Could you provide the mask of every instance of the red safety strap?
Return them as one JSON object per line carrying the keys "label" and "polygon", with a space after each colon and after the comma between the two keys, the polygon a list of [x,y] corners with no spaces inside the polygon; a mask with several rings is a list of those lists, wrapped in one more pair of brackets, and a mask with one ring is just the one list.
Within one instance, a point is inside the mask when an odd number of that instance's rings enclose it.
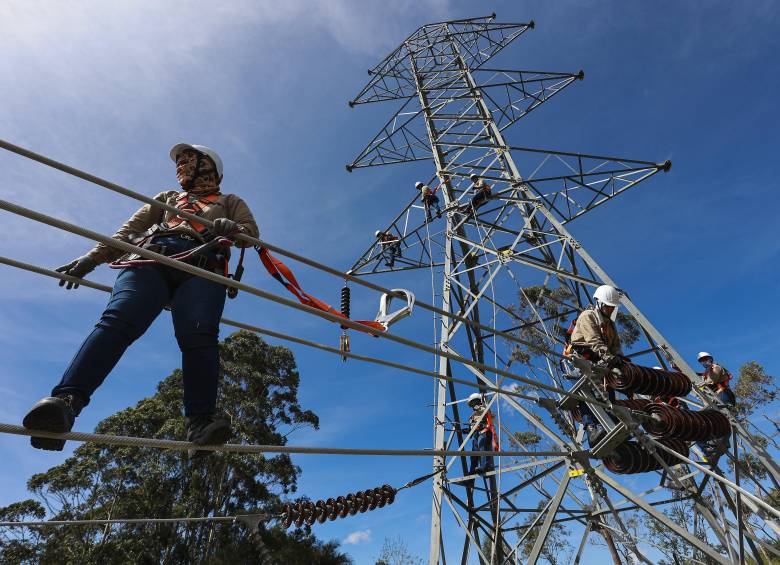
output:
{"label": "red safety strap", "polygon": [[486,427],[490,430],[492,439],[493,449],[495,451],[500,451],[500,447],[498,441],[495,431],[493,420],[492,412],[488,411],[484,418],[486,423]]}
{"label": "red safety strap", "polygon": [[[265,248],[257,249],[261,261],[271,276],[277,280],[303,304],[342,318],[349,319],[331,306],[319,299],[305,292],[300,285],[292,272],[285,264],[275,257]],[[359,329],[376,337],[376,333],[386,331],[386,327],[380,323],[372,320],[350,320],[356,323],[368,326],[365,330]]]}
{"label": "red safety strap", "polygon": [[[193,202],[189,201],[188,193],[184,192],[178,197],[176,207],[181,210],[197,215],[210,205],[218,200],[220,195],[218,192],[206,195]],[[181,216],[174,216],[168,223],[168,227],[173,228],[184,222],[188,223],[196,232],[200,233],[205,229],[204,225],[195,221],[186,219]]]}

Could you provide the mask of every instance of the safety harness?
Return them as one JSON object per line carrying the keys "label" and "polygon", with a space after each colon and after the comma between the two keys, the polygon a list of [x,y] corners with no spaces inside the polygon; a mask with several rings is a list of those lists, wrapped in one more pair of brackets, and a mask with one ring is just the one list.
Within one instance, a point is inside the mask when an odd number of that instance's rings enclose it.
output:
{"label": "safety harness", "polygon": [[[729,384],[733,377],[733,375],[724,367],[719,365],[723,370],[727,374],[725,379],[711,385],[707,385],[712,389],[717,393],[719,393],[730,388]],[[706,371],[705,374],[706,377]]]}
{"label": "safety harness", "polygon": [[[240,281],[243,271],[244,248],[242,248],[235,274],[230,275],[228,269],[230,251],[233,241],[226,237],[214,237],[191,249],[168,255],[166,246],[150,242],[154,236],[169,235],[192,240],[197,239],[177,229],[182,224],[186,224],[201,237],[208,236],[206,226],[200,222],[176,215],[168,221],[156,224],[146,231],[131,238],[132,243],[144,249],[167,256],[172,259],[188,263],[200,268],[219,272],[225,277]],[[218,191],[202,196],[184,192],[177,196],[175,207],[180,210],[200,217],[204,210],[219,200],[221,193]],[[132,254],[111,263],[108,266],[115,269],[130,268],[157,263],[157,261],[144,258],[136,254]],[[227,294],[229,298],[236,298],[238,291],[236,287],[228,287]],[[216,257],[208,255],[217,247]]]}
{"label": "safety harness", "polygon": [[491,434],[492,446],[494,451],[500,451],[500,448],[496,434],[495,429],[492,412],[488,409],[476,429],[476,433],[481,434],[489,431]]}
{"label": "safety harness", "polygon": [[[575,317],[567,329],[565,335],[565,343],[563,355],[567,357],[571,355],[575,351],[587,360],[593,360],[596,354],[589,348],[585,346],[573,344],[571,340],[576,327],[577,318]],[[599,325],[600,331],[606,342],[610,341],[616,334],[612,324],[607,321]]]}
{"label": "safety harness", "polygon": [[[175,208],[194,215],[201,215],[206,208],[218,200],[220,196],[220,192],[216,192],[201,196],[196,195],[185,192],[177,196]],[[207,229],[204,225],[194,220],[187,219],[180,215],[176,215],[170,220],[166,224],[169,229],[173,229],[186,222],[195,232],[201,233]]]}

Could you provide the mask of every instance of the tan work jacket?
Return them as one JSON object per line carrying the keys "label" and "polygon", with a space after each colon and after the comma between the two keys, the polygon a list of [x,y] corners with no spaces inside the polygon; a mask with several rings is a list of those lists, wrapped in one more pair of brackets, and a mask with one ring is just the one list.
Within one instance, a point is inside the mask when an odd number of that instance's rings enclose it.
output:
{"label": "tan work jacket", "polygon": [[583,311],[577,319],[571,338],[572,345],[590,349],[600,359],[608,363],[616,356],[622,356],[623,354],[615,323],[596,309],[592,307]]}
{"label": "tan work jacket", "polygon": [[[220,194],[218,200],[206,206],[199,215],[205,219],[212,221],[223,217],[237,222],[241,228],[243,233],[255,238],[259,236],[259,231],[250,209],[240,197],[232,194]],[[160,224],[171,220],[176,216],[172,212],[145,204],[126,221],[112,237],[119,240],[127,242],[133,237],[146,231],[156,224]],[[99,242],[87,255],[99,263],[113,261],[125,255],[124,251],[111,247]],[[168,230],[162,230],[154,235],[185,232],[200,240],[200,235],[185,221]],[[154,199],[172,206],[177,206],[177,197],[182,193],[173,189],[157,194]],[[242,247],[252,245],[243,242],[235,242]]]}
{"label": "tan work jacket", "polygon": [[728,385],[729,373],[724,367],[714,363],[704,372],[704,383],[714,387],[718,385]]}

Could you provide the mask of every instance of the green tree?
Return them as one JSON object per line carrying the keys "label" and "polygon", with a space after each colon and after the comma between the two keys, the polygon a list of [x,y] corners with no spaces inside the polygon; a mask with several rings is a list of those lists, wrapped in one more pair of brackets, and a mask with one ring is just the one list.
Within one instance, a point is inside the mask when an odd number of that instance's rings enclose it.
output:
{"label": "green tree", "polygon": [[774,401],[778,395],[778,390],[773,376],[767,374],[763,366],[755,361],[749,361],[740,367],[738,380],[734,386],[734,393],[737,399],[736,409],[740,417],[749,417],[758,409],[764,407]]}
{"label": "green tree", "polygon": [[385,538],[383,544],[381,552],[379,557],[374,565],[423,565],[423,560],[413,556],[410,552],[406,543],[399,537],[394,538]]}
{"label": "green tree", "polygon": [[[546,560],[552,565],[556,565],[560,563],[570,563],[572,560],[573,548],[569,541],[569,531],[561,524],[553,524],[550,528],[546,539],[540,553],[540,557]],[[519,552],[524,558],[529,556],[539,536],[540,532],[541,521],[537,522],[535,526],[531,527],[538,515],[534,513],[529,513],[524,522],[525,528],[518,531],[518,535],[525,536]],[[547,501],[542,499],[538,504],[539,512],[543,509]],[[531,528],[529,532],[527,528]]]}
{"label": "green tree", "polygon": [[[28,488],[39,500],[28,500],[0,509],[2,520],[41,519],[47,508],[56,520],[83,519],[200,516],[279,512],[284,497],[295,492],[299,470],[285,454],[273,456],[220,453],[193,460],[176,451],[83,444],[65,462],[29,479]],[[297,530],[289,534],[273,524],[254,533],[242,524],[226,522],[201,522],[197,523],[129,524],[104,527],[72,526],[7,533],[0,541],[0,561],[6,563],[98,564],[151,563],[313,563],[338,565],[351,562],[333,542],[322,544],[308,530]],[[292,353],[287,348],[270,346],[254,334],[242,331],[229,336],[220,346],[222,377],[219,408],[232,416],[236,439],[244,443],[285,445],[288,432],[304,426],[318,427],[318,416],[298,405],[297,393],[300,380]],[[179,369],[159,383],[156,394],[98,423],[96,433],[158,438],[181,439],[184,435],[181,400],[182,376]]]}

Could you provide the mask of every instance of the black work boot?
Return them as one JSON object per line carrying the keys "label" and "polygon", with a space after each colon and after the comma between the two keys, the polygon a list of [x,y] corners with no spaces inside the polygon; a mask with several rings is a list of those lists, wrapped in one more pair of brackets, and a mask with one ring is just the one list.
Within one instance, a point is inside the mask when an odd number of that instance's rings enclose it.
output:
{"label": "black work boot", "polygon": [[[226,416],[221,414],[205,414],[185,417],[186,433],[187,441],[191,442],[197,445],[220,445],[226,443],[232,434],[230,419]],[[208,450],[188,450],[189,457],[199,457],[209,454]]]}
{"label": "black work boot", "polygon": [[[28,429],[62,433],[71,431],[76,418],[80,413],[85,404],[84,400],[76,394],[63,393],[50,397],[45,397],[36,403],[23,419],[23,426]],[[30,440],[33,447],[44,450],[59,451],[63,450],[66,440],[37,437],[32,436]]]}

